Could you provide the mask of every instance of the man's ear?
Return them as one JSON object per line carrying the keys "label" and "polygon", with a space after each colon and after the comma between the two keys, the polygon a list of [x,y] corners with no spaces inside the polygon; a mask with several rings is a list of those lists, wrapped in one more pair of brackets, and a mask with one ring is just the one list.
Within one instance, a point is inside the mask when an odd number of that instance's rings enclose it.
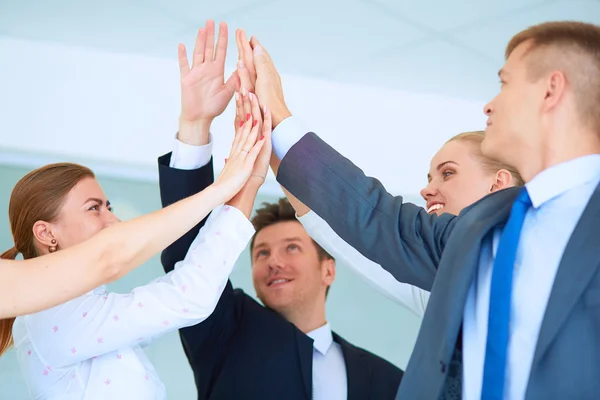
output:
{"label": "man's ear", "polygon": [[512,175],[507,169],[501,169],[495,173],[494,182],[491,187],[490,190],[491,193],[504,189],[508,188],[508,187],[512,186]]}
{"label": "man's ear", "polygon": [[331,259],[326,259],[321,262],[321,263],[323,274],[323,283],[329,286],[334,282],[336,273],[336,267],[335,260]]}

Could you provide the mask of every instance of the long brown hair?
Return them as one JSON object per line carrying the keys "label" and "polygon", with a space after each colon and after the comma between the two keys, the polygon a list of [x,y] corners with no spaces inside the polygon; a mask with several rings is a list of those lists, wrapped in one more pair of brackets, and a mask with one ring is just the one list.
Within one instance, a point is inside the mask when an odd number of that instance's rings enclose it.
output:
{"label": "long brown hair", "polygon": [[[20,252],[25,260],[39,256],[32,228],[37,221],[43,221],[52,222],[57,218],[68,194],[82,179],[96,176],[89,168],[73,163],[58,163],[47,165],[30,172],[15,185],[10,198],[9,207],[9,220],[15,246],[0,255],[1,259],[15,259]],[[0,356],[12,346],[12,329],[14,318],[0,320]]]}
{"label": "long brown hair", "polygon": [[512,176],[512,183],[516,186],[523,186],[524,182],[523,179],[514,167],[494,160],[484,156],[481,152],[481,144],[485,137],[485,131],[472,131],[470,132],[464,132],[455,136],[448,140],[448,142],[455,141],[459,141],[468,142],[474,145],[474,154],[484,167],[487,170],[494,173],[502,169],[509,171]]}

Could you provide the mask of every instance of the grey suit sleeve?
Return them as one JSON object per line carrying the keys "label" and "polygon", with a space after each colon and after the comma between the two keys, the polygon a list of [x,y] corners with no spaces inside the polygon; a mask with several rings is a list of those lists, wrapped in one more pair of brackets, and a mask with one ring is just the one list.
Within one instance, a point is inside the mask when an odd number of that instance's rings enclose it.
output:
{"label": "grey suit sleeve", "polygon": [[366,257],[379,264],[398,280],[414,285],[426,290],[431,290],[442,252],[455,223],[455,217],[445,214],[440,217],[430,215],[422,208],[410,203],[403,203],[402,197],[389,194],[377,179],[368,177],[356,166],[323,141],[315,133],[309,132],[287,152],[281,163],[277,178],[278,182],[330,224],[337,234]]}

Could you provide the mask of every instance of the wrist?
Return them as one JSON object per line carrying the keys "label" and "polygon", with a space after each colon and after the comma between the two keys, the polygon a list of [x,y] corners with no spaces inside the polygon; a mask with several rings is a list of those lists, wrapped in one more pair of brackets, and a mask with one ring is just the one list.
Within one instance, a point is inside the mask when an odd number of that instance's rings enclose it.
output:
{"label": "wrist", "polygon": [[236,208],[242,212],[249,219],[253,209],[254,204],[260,185],[252,185],[247,183],[233,198],[226,203],[228,205]]}
{"label": "wrist", "polygon": [[209,144],[210,131],[210,127],[213,119],[211,118],[195,120],[187,120],[180,117],[179,120],[179,130],[177,134],[177,139],[186,144],[196,146],[203,146]]}
{"label": "wrist", "polygon": [[284,120],[292,115],[287,107],[284,102],[283,104],[278,105],[270,109],[271,113],[272,121],[272,127],[273,129],[280,123]]}

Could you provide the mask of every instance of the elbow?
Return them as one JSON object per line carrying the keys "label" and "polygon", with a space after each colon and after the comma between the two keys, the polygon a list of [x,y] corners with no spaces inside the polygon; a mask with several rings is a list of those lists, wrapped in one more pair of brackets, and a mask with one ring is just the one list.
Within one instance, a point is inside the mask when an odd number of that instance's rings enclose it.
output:
{"label": "elbow", "polygon": [[128,261],[129,259],[127,250],[122,243],[110,243],[109,245],[99,251],[97,256],[99,269],[99,273],[103,282],[108,283],[112,282],[124,276],[130,269],[131,262]]}

